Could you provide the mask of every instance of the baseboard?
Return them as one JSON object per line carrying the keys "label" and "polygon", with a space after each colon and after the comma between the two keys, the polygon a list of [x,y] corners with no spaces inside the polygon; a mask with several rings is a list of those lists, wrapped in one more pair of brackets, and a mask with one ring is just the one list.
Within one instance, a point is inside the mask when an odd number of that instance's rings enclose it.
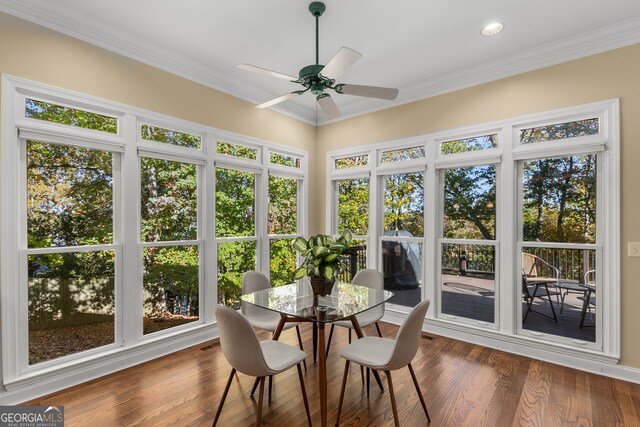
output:
{"label": "baseboard", "polygon": [[[640,384],[640,369],[615,363],[616,358],[592,353],[586,358],[584,353],[551,343],[542,343],[522,337],[502,334],[497,331],[477,331],[462,325],[451,325],[437,319],[425,319],[423,331],[470,343],[548,362],[634,383]],[[382,321],[398,325],[402,324],[406,315],[404,311],[387,309]]]}
{"label": "baseboard", "polygon": [[47,395],[136,365],[141,364],[218,337],[217,325],[211,324],[205,324],[188,331],[183,331],[179,334],[170,335],[122,349],[73,367],[31,376],[23,380],[18,379],[7,386],[7,391],[0,392],[0,405],[15,405]]}

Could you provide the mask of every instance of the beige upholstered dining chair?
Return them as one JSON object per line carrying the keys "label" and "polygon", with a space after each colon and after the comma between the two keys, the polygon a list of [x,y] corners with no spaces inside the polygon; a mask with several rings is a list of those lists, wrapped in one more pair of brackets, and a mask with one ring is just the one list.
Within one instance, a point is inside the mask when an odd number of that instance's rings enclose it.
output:
{"label": "beige upholstered dining chair", "polygon": [[[374,289],[384,289],[384,279],[382,274],[378,271],[370,269],[364,269],[357,272],[353,278],[352,283],[357,285],[364,286]],[[365,327],[371,324],[375,324],[379,336],[382,337],[381,331],[378,322],[384,315],[385,307],[383,303],[356,316],[360,327]],[[349,343],[351,343],[351,331],[353,327],[351,320],[341,320],[332,323],[327,344],[326,353],[328,356],[334,330],[334,326],[340,326],[349,329]]]}
{"label": "beige upholstered dining chair", "polygon": [[387,377],[390,396],[395,425],[399,426],[397,409],[391,375],[391,371],[408,366],[413,382],[428,421],[431,422],[429,414],[411,363],[418,349],[424,319],[430,303],[428,299],[415,306],[400,328],[394,340],[377,337],[364,337],[358,340],[342,349],[341,356],[346,359],[338,410],[336,425],[338,427],[350,363],[350,361],[370,369],[384,371]]}
{"label": "beige upholstered dining chair", "polygon": [[[242,313],[254,327],[274,333],[281,319],[281,315],[273,311],[247,303],[243,302],[241,306]],[[249,271],[244,274],[242,282],[242,295],[262,290],[272,288],[269,279],[262,273],[255,271]],[[286,330],[295,327],[300,349],[304,351],[298,322],[286,322],[282,330]],[[306,372],[306,361],[303,361],[304,366]]]}
{"label": "beige upholstered dining chair", "polygon": [[311,427],[311,421],[307,397],[300,363],[307,357],[304,352],[286,344],[273,340],[259,341],[254,329],[247,319],[235,310],[218,304],[215,309],[222,351],[232,368],[231,372],[213,422],[214,427],[217,423],[234,376],[237,371],[250,376],[254,376],[260,380],[259,402],[257,409],[257,427],[261,424],[265,377],[272,376],[287,370],[294,366],[297,367],[300,384],[308,422]]}

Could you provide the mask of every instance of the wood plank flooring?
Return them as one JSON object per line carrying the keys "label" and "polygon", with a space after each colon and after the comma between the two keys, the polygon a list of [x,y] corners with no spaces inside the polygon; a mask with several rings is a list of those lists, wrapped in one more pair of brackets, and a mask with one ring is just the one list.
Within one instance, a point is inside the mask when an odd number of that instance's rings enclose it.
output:
{"label": "wood plank flooring", "polygon": [[[432,426],[573,426],[640,426],[640,386],[442,337],[423,337],[413,365],[432,419]],[[217,341],[211,341],[173,354],[27,403],[65,406],[65,426],[210,426],[230,371]],[[353,364],[348,378],[341,420],[341,426],[393,426],[393,420],[388,391],[381,392],[372,380],[370,398],[361,384],[360,371]],[[263,406],[263,426],[307,426],[296,370],[292,369],[274,378],[272,401]],[[252,426],[255,422],[257,399],[248,397],[254,379],[239,374],[233,382],[219,422],[219,426]],[[427,422],[407,368],[392,373],[401,426],[426,426]],[[340,347],[347,345],[347,331],[337,327],[328,360],[329,424],[334,426],[344,365],[338,355]],[[304,375],[314,425],[319,425],[318,382],[318,366],[313,364],[310,324],[302,327],[308,370]],[[282,333],[281,341],[298,346],[294,329]],[[384,337],[393,337],[398,329],[395,325],[381,324]],[[365,328],[365,335],[375,335],[375,328]],[[258,334],[265,339],[269,334]]]}

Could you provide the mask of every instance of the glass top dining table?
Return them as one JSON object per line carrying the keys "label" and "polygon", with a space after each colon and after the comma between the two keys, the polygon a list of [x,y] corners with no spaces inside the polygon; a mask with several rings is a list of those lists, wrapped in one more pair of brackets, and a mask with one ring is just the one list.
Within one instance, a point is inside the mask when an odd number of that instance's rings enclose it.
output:
{"label": "glass top dining table", "polygon": [[[325,345],[325,325],[340,320],[350,320],[359,339],[364,336],[357,319],[356,315],[371,309],[382,304],[393,296],[394,292],[347,283],[338,283],[334,285],[331,294],[324,296],[315,296],[308,282],[304,279],[302,282],[253,292],[242,296],[242,301],[281,314],[281,319],[273,336],[274,341],[278,339],[286,322],[313,322],[314,330],[314,356],[315,354],[315,336],[317,331],[317,347],[319,374],[319,392],[321,423],[323,427],[327,427],[327,385]],[[382,390],[382,384],[376,370],[373,375]]]}
{"label": "glass top dining table", "polygon": [[395,293],[386,290],[378,289],[347,283],[339,283],[334,286],[330,295],[322,296],[315,296],[307,282],[302,282],[266,289],[241,296],[242,301],[288,316],[315,322],[329,323],[338,320],[348,320],[351,316],[356,315],[379,305],[390,299]]}

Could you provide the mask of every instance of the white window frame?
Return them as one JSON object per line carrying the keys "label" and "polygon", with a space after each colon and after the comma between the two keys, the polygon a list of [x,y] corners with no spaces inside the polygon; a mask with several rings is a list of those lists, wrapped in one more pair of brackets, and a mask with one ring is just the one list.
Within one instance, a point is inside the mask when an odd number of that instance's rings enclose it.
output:
{"label": "white window frame", "polygon": [[[1,198],[3,213],[0,235],[0,309],[2,333],[2,381],[5,389],[12,393],[35,389],[34,384],[49,384],[47,390],[52,390],[52,384],[71,384],[99,376],[108,368],[129,366],[208,339],[215,330],[214,310],[217,299],[217,285],[215,219],[215,165],[250,169],[265,178],[268,173],[285,174],[298,179],[298,235],[308,234],[308,153],[303,150],[234,133],[7,75],[3,75],[1,81],[2,122],[1,169]],[[110,249],[116,252],[115,284],[116,288],[116,340],[113,344],[28,366],[27,349],[28,332],[26,288],[14,285],[26,282],[26,242],[20,231],[26,228],[26,203],[15,203],[26,198],[26,182],[24,176],[26,157],[20,148],[20,137],[105,151],[114,153],[114,239],[113,244],[77,247],[32,249],[30,253],[68,252]],[[146,335],[142,334],[143,305],[142,248],[150,246],[193,245],[199,245],[200,320]],[[172,242],[141,242],[140,225],[140,155],[197,165],[198,223],[196,240]],[[24,117],[24,104],[26,97],[118,118],[118,130],[116,134],[43,121]],[[201,150],[140,139],[141,123],[202,136]],[[217,140],[256,148],[258,157],[255,161],[216,154]],[[259,245],[269,241],[266,232],[266,194],[262,194],[262,187],[257,187],[256,195],[261,198],[256,210]],[[301,158],[301,168],[267,164],[269,150]],[[261,268],[269,268],[268,259]]]}
{"label": "white window frame", "polygon": [[[497,208],[495,213],[496,217],[495,235],[493,240],[477,239],[453,239],[444,237],[444,225],[442,220],[444,216],[444,192],[445,186],[444,175],[445,171],[451,169],[493,165],[496,171],[496,199],[495,204],[498,208],[502,203],[500,192],[500,166],[501,153],[493,149],[474,151],[475,157],[467,157],[468,152],[455,154],[441,155],[444,159],[436,161],[436,167],[438,171],[438,197],[437,204],[439,221],[437,225],[438,235],[437,247],[435,251],[437,255],[436,264],[436,273],[438,277],[435,283],[437,296],[435,305],[436,317],[478,327],[499,330],[499,309],[501,300],[500,283],[500,215],[501,209]],[[457,244],[486,245],[495,247],[494,272],[494,322],[486,322],[474,319],[442,313],[442,282],[441,278],[442,266],[442,247],[444,243]],[[440,149],[440,142],[437,147]],[[463,139],[459,137],[454,139]]]}
{"label": "white window frame", "polygon": [[[427,312],[427,322],[436,332],[455,337],[465,337],[479,343],[505,342],[513,348],[525,348],[533,354],[544,354],[566,364],[566,357],[598,363],[617,363],[620,356],[620,218],[619,99],[603,101],[407,138],[327,152],[327,229],[334,233],[337,212],[334,180],[363,173],[373,176],[410,170],[416,160],[388,163],[382,165],[372,164],[371,159],[377,159],[378,151],[415,146],[422,142],[426,145],[425,202],[424,275],[423,298],[428,298],[437,309]],[[547,157],[575,154],[598,154],[598,183],[597,232],[600,237],[597,249],[601,254],[597,279],[601,286],[598,290],[601,330],[596,345],[588,345],[569,338],[526,335],[519,333],[518,326],[521,321],[521,289],[509,283],[520,283],[518,252],[519,180],[518,162],[531,157],[539,156],[543,151]],[[473,241],[474,244],[489,243],[496,245],[496,316],[494,325],[483,325],[459,319],[440,318],[439,275],[439,238],[441,232],[438,217],[441,207],[439,186],[442,180],[438,171],[445,168],[478,166],[488,164],[497,164],[496,207],[496,242]],[[520,129],[596,117],[600,120],[598,134],[564,140],[519,145],[519,133]],[[489,134],[498,134],[498,147],[478,151],[449,154],[440,154],[440,143],[447,141]],[[380,219],[381,202],[377,180],[370,179],[370,240],[380,240]],[[335,159],[369,152],[369,166],[335,170]],[[381,265],[377,245],[370,245],[368,258],[377,261],[371,268]],[[388,312],[401,317],[407,313],[407,309],[387,304]]]}

